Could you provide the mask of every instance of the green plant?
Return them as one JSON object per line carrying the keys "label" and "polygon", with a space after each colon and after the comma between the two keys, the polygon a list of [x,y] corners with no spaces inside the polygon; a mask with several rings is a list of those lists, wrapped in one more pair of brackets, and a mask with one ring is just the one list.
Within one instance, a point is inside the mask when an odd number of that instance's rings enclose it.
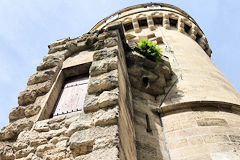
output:
{"label": "green plant", "polygon": [[157,47],[156,44],[152,43],[152,42],[145,39],[141,40],[140,41],[138,44],[139,50],[138,50],[140,54],[144,55],[147,58],[153,61],[160,61],[162,56],[161,52],[161,48]]}

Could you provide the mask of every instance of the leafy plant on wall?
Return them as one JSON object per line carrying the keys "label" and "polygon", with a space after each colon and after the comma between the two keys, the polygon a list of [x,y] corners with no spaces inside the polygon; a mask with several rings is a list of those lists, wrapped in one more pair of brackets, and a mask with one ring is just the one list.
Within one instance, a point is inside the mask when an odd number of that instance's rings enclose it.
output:
{"label": "leafy plant on wall", "polygon": [[144,56],[148,59],[157,62],[155,61],[159,61],[161,60],[163,55],[161,53],[161,48],[156,46],[156,44],[152,43],[152,42],[145,39],[141,40],[140,41],[138,44],[138,47],[134,47],[132,48],[135,52],[136,51]]}

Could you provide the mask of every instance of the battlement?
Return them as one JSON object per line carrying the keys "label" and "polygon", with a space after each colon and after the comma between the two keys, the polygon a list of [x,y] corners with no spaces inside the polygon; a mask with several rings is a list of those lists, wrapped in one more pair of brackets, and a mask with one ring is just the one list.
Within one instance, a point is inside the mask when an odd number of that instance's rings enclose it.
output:
{"label": "battlement", "polygon": [[137,36],[140,36],[147,32],[149,34],[159,32],[161,28],[169,30],[174,30],[182,33],[190,37],[199,44],[210,58],[212,52],[210,48],[206,37],[201,29],[192,17],[191,17],[185,12],[178,8],[171,5],[164,4],[160,3],[148,3],[146,4],[138,5],[126,8],[115,13],[109,16],[102,20],[90,30],[92,31],[97,30],[106,27],[110,22],[119,21],[123,22],[125,34],[128,41],[139,41]]}

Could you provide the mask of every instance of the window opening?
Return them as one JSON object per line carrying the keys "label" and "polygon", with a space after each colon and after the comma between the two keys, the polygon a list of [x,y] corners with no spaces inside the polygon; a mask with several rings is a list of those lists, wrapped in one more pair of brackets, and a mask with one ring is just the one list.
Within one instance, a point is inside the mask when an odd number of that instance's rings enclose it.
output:
{"label": "window opening", "polygon": [[149,83],[149,81],[148,77],[143,77],[142,79],[143,85],[145,88],[148,87]]}
{"label": "window opening", "polygon": [[140,27],[148,27],[147,19],[140,19],[142,20],[138,20],[139,26]]}
{"label": "window opening", "polygon": [[155,25],[162,25],[163,21],[163,18],[161,17],[153,17],[154,26]]}
{"label": "window opening", "polygon": [[198,32],[196,35],[196,42],[198,43],[202,36],[202,34],[201,36]]}
{"label": "window opening", "polygon": [[185,24],[184,25],[184,31],[189,34],[191,27],[189,25]]}
{"label": "window opening", "polygon": [[146,113],[146,120],[147,126],[146,131],[148,132],[152,132],[150,125],[149,117]]}
{"label": "window opening", "polygon": [[88,86],[88,79],[89,75],[87,74],[83,75],[82,75],[69,78],[66,79],[61,92],[60,93],[58,99],[56,103],[53,111],[51,115],[50,114],[50,118],[60,115],[73,112],[81,111],[83,108],[84,101]]}
{"label": "window opening", "polygon": [[133,29],[133,24],[131,22],[129,23],[124,24],[124,27],[125,31],[128,31]]}
{"label": "window opening", "polygon": [[169,18],[170,24],[170,26],[177,27],[177,24],[178,20]]}

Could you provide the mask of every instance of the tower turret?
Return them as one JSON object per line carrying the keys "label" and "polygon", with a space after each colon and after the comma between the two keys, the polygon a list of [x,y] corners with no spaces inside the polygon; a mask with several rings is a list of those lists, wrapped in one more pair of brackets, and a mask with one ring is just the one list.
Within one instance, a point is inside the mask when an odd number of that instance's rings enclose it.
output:
{"label": "tower turret", "polygon": [[[19,106],[13,109],[9,115],[9,124],[1,129],[0,136],[0,160],[27,159],[42,159],[117,160],[211,160],[229,159],[234,160],[240,159],[240,124],[240,96],[213,63],[210,58],[212,53],[206,37],[201,29],[191,16],[175,6],[159,3],[147,3],[126,8],[117,12],[102,20],[93,27],[90,32],[75,38],[65,38],[49,44],[49,53],[37,67],[37,72],[29,78],[26,89],[19,94],[18,99]],[[161,48],[163,56],[160,60],[149,59],[132,47],[137,47],[138,41],[147,39]]]}

